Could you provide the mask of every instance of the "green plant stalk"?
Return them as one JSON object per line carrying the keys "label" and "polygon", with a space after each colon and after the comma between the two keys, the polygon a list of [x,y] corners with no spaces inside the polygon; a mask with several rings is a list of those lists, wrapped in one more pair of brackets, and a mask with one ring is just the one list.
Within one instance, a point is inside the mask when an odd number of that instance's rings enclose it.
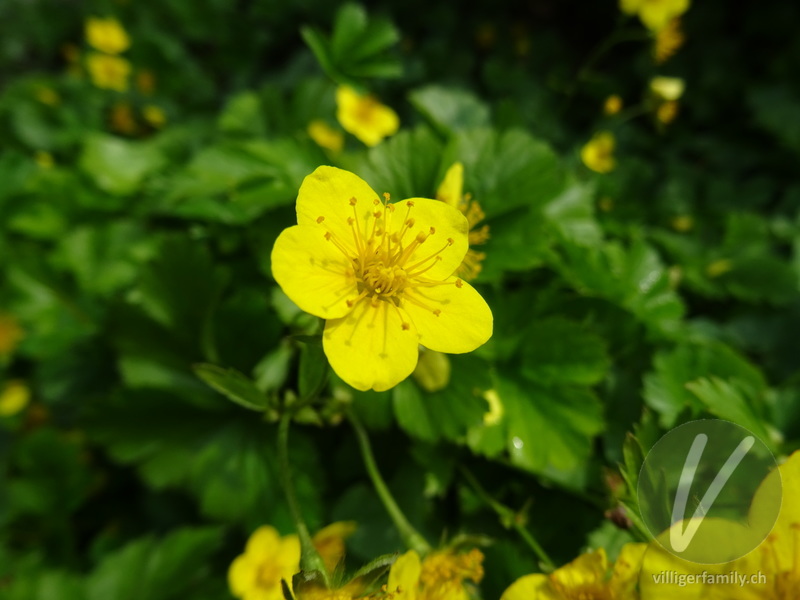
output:
{"label": "green plant stalk", "polygon": [[425,539],[409,522],[399,507],[387,486],[377,466],[366,431],[352,410],[347,407],[346,412],[348,419],[355,430],[357,439],[366,469],[376,491],[394,524],[408,548],[414,550],[421,555],[427,554],[431,549],[430,545]]}
{"label": "green plant stalk", "polygon": [[499,502],[489,494],[467,468],[462,466],[460,470],[462,474],[472,488],[481,499],[498,514],[502,523],[513,528],[516,532],[535,553],[547,571],[551,571],[555,570],[556,566],[531,532],[518,521],[516,512]]}
{"label": "green plant stalk", "polygon": [[278,451],[281,477],[283,490],[293,518],[301,546],[300,568],[305,572],[317,571],[321,573],[326,585],[330,586],[329,575],[322,559],[313,543],[307,526],[303,518],[297,499],[291,471],[291,467],[289,459],[288,436],[291,419],[291,411],[285,411],[281,417],[278,430]]}

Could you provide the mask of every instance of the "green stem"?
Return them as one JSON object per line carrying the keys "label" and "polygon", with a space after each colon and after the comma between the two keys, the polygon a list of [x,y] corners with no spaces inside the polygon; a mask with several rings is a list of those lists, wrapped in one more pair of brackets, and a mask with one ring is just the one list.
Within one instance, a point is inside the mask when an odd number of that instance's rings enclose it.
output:
{"label": "green stem", "polygon": [[427,554],[432,549],[423,536],[411,525],[397,504],[380,473],[376,463],[366,431],[352,410],[347,408],[346,413],[349,420],[354,429],[366,469],[377,493],[394,523],[407,547],[423,555]]}
{"label": "green stem", "polygon": [[481,499],[498,514],[502,523],[507,527],[513,528],[517,533],[528,545],[537,556],[547,571],[551,571],[555,569],[555,565],[543,548],[538,542],[531,532],[520,523],[516,512],[499,502],[489,494],[467,468],[462,466],[460,470],[463,476]]}
{"label": "green stem", "polygon": [[320,572],[326,584],[329,585],[329,575],[325,567],[324,562],[313,544],[312,540],[298,504],[290,467],[288,442],[289,428],[291,420],[291,411],[285,411],[281,417],[278,430],[278,451],[280,467],[280,474],[285,495],[297,531],[301,546],[301,556],[300,567],[302,571],[309,573],[313,571]]}

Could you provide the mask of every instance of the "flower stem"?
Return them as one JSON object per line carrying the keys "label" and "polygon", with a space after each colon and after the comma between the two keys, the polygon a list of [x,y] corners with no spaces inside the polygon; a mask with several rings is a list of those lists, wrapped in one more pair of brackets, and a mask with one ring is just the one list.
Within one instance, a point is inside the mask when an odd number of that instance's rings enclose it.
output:
{"label": "flower stem", "polygon": [[290,467],[288,441],[291,412],[286,410],[281,417],[278,430],[278,450],[281,482],[299,538],[301,546],[301,555],[300,566],[301,570],[307,573],[318,571],[322,576],[326,584],[329,585],[329,576],[322,559],[314,545],[298,504]]}
{"label": "flower stem", "polygon": [[467,468],[462,466],[460,470],[465,479],[481,499],[498,514],[502,523],[507,527],[513,528],[517,533],[527,544],[537,556],[546,570],[551,571],[555,569],[555,565],[543,548],[529,530],[519,521],[517,513],[494,498],[487,492],[474,476]]}
{"label": "flower stem", "polygon": [[346,411],[347,417],[354,429],[366,469],[376,491],[407,547],[422,555],[427,554],[432,549],[423,536],[411,525],[397,504],[380,473],[376,463],[366,431],[353,411],[348,407]]}

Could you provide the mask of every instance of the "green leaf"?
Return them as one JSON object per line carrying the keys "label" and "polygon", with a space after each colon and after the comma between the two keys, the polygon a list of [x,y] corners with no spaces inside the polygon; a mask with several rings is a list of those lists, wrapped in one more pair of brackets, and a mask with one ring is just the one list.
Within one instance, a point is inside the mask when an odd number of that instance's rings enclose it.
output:
{"label": "green leaf", "polygon": [[588,332],[580,324],[557,317],[532,323],[528,332],[527,341],[522,349],[522,374],[533,381],[545,385],[560,384],[593,385],[600,382],[605,376],[610,365],[610,361],[604,342],[600,337]]}
{"label": "green leaf", "polygon": [[194,366],[195,373],[210,386],[224,395],[230,400],[248,409],[263,412],[269,405],[269,398],[260,391],[252,381],[237,371],[209,364],[199,364]]}
{"label": "green leaf", "polygon": [[686,383],[686,388],[702,402],[710,413],[718,417],[740,425],[755,434],[769,447],[772,452],[776,452],[776,446],[766,426],[763,415],[759,415],[756,410],[758,400],[754,395],[754,390],[748,387],[742,380],[732,379],[727,381],[714,376],[702,378]]}
{"label": "green leaf", "polygon": [[429,85],[410,92],[409,99],[416,109],[435,127],[442,133],[448,134],[465,129],[489,126],[490,115],[488,107],[469,91],[436,85]]}
{"label": "green leaf", "polygon": [[659,415],[659,423],[666,428],[674,427],[679,416],[685,409],[694,417],[698,416],[704,407],[697,395],[690,392],[687,387],[689,383],[700,378],[713,377],[723,379],[738,378],[757,394],[764,393],[767,385],[760,371],[730,347],[720,342],[711,342],[702,344],[682,344],[673,350],[658,352],[653,361],[654,370],[645,376],[643,394],[645,402]]}
{"label": "green leaf", "polygon": [[228,101],[218,119],[218,128],[225,133],[252,136],[263,135],[267,129],[262,113],[261,100],[255,92],[247,91],[236,95]]}
{"label": "green leaf", "polygon": [[87,600],[106,600],[111,597],[117,600],[132,600],[144,598],[151,600],[162,600],[190,596],[194,587],[204,576],[208,568],[207,562],[221,542],[221,529],[213,527],[180,529],[159,540],[149,537],[134,541],[106,557],[90,576],[87,582]]}
{"label": "green leaf", "polygon": [[602,432],[604,428],[602,404],[588,389],[567,387],[553,388],[521,383],[502,376],[497,379],[495,387],[503,406],[507,448],[513,464],[535,473],[544,475],[571,487],[582,487],[585,483],[585,474],[593,443],[592,438]]}
{"label": "green leaf", "polygon": [[334,28],[331,40],[331,54],[338,61],[346,59],[349,49],[359,43],[360,38],[362,38],[366,30],[368,21],[366,12],[362,6],[354,3],[346,3],[339,8],[336,15],[334,23]]}
{"label": "green leaf", "polygon": [[568,185],[565,191],[543,208],[545,216],[563,239],[575,244],[585,246],[593,246],[599,244],[603,237],[601,228],[595,218],[594,203],[595,190],[593,185],[579,183],[575,181]]}
{"label": "green leaf", "polygon": [[565,173],[560,161],[554,151],[544,142],[534,138],[524,131],[514,129],[503,132],[497,132],[491,129],[472,129],[459,132],[448,145],[443,163],[448,166],[454,162],[461,161],[465,169],[465,181],[464,190],[472,195],[480,204],[489,218],[523,207],[541,208],[561,193],[565,183]]}
{"label": "green leaf", "polygon": [[116,195],[129,195],[138,190],[146,176],[160,168],[165,162],[165,158],[159,149],[153,143],[128,141],[108,135],[96,133],[87,136],[79,162],[82,170],[93,179],[94,183],[105,192]]}
{"label": "green leaf", "polygon": [[442,438],[457,440],[465,436],[469,428],[482,422],[487,405],[481,394],[483,390],[490,389],[487,364],[473,355],[455,355],[450,357],[452,367],[450,384],[440,392],[426,393],[409,380],[404,381],[394,389],[393,400],[395,415],[400,426],[412,436],[428,441],[435,441]]}
{"label": "green leaf", "polygon": [[298,380],[298,389],[301,399],[311,399],[316,397],[322,390],[327,382],[329,371],[328,361],[321,345],[317,344],[303,344],[300,351],[300,358]]}
{"label": "green leaf", "polygon": [[428,128],[419,127],[413,130],[405,130],[369,151],[364,161],[358,166],[358,172],[372,187],[379,194],[387,192],[396,200],[415,197],[433,198],[439,183],[439,169],[443,145]]}

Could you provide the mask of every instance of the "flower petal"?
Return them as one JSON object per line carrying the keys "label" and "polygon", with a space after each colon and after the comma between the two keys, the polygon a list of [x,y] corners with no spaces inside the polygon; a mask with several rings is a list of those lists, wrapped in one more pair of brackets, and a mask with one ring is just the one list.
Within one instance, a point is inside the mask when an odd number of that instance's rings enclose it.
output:
{"label": "flower petal", "polygon": [[277,239],[273,248],[271,258],[273,276],[283,290],[302,310],[319,317],[327,319],[344,317],[351,309],[347,304],[348,299],[354,298],[358,295],[354,270],[351,262],[336,246],[334,242],[326,239],[323,232],[310,226],[293,226],[283,231]]}
{"label": "flower petal", "polygon": [[246,593],[257,585],[257,578],[258,566],[257,561],[246,554],[237,556],[231,564],[228,571],[228,583],[232,594],[237,597],[243,597]]}
{"label": "flower petal", "polygon": [[[348,223],[349,218],[357,218],[358,225],[362,238],[370,232],[373,224],[373,213],[376,209],[375,200],[380,200],[379,196],[363,179],[348,171],[328,166],[320,166],[304,179],[299,191],[296,205],[298,225],[313,226],[323,232],[328,231],[349,251],[352,257],[356,257],[353,228]],[[350,202],[353,197],[357,202],[354,207]],[[320,222],[319,217],[325,218]]]}
{"label": "flower petal", "polygon": [[[468,248],[468,237],[469,225],[467,219],[460,211],[441,201],[422,198],[413,198],[395,204],[395,215],[402,215],[404,222],[406,213],[415,223],[403,237],[407,245],[418,234],[430,234],[424,242],[417,247],[406,262],[406,269],[411,271],[410,275],[429,266],[433,261],[423,262],[428,258],[444,248],[438,256],[442,259],[424,273],[424,277],[440,280],[452,275],[461,264]],[[409,210],[407,202],[414,202]],[[420,265],[413,269],[415,264]],[[434,233],[430,235],[432,228]],[[449,244],[450,239],[453,243]]]}
{"label": "flower petal", "polygon": [[553,590],[546,575],[537,573],[521,577],[505,590],[500,600],[562,600],[562,597]]}
{"label": "flower petal", "polygon": [[348,384],[361,391],[369,390],[384,391],[396,385],[412,373],[417,363],[419,338],[413,324],[404,324],[399,312],[387,301],[378,300],[375,307],[368,298],[358,302],[346,317],[327,321],[323,337],[323,349],[334,371]]}
{"label": "flower petal", "polygon": [[396,559],[391,568],[388,581],[388,590],[391,594],[399,587],[403,592],[403,598],[408,597],[408,600],[415,600],[417,595],[417,589],[419,580],[421,573],[421,562],[418,554],[414,550],[410,550]]}
{"label": "flower petal", "polygon": [[280,543],[280,537],[276,529],[268,524],[260,527],[253,532],[248,540],[245,553],[249,556],[260,558],[276,554]]}
{"label": "flower petal", "polygon": [[447,171],[442,182],[438,188],[436,194],[437,199],[446,203],[454,208],[458,208],[462,201],[463,197],[463,189],[464,169],[462,163],[456,161]]}
{"label": "flower petal", "polygon": [[[461,281],[461,287],[455,286],[456,278],[452,277],[447,280],[450,284],[427,287],[418,287],[405,290],[402,305],[419,334],[420,344],[432,350],[448,353],[463,353],[472,351],[483,344],[491,337],[493,329],[493,316],[489,307],[479,293],[467,283]],[[438,317],[435,311],[440,311]]]}

